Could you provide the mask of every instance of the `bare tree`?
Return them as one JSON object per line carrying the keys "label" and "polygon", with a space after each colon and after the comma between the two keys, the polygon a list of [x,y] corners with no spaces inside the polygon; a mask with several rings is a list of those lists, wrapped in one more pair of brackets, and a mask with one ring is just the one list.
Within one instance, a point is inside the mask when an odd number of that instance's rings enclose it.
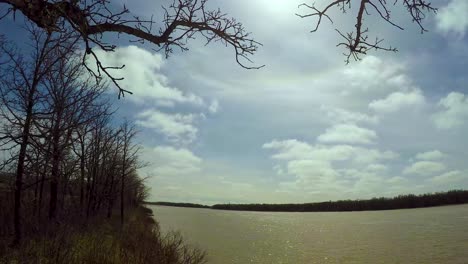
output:
{"label": "bare tree", "polygon": [[[155,45],[168,56],[173,52],[173,48],[178,48],[184,51],[188,49],[186,45],[188,40],[193,38],[197,35],[201,36],[209,43],[218,41],[234,49],[236,62],[241,66],[249,69],[263,66],[246,66],[245,61],[251,63],[249,56],[254,54],[260,44],[252,39],[241,23],[229,17],[218,9],[209,10],[206,4],[208,0],[175,0],[167,7],[162,7],[164,15],[158,22],[152,18],[144,19],[130,14],[130,12],[125,6],[119,11],[107,0],[64,0],[60,1],[48,0],[0,0],[0,2],[10,7],[9,11],[13,12],[18,10],[28,19],[48,32],[59,32],[71,28],[75,33],[79,34],[86,48],[83,58],[83,63],[98,80],[104,75],[109,77],[119,89],[119,97],[130,92],[119,86],[119,79],[112,76],[107,70],[124,67],[119,65],[103,65],[94,51],[95,46],[105,51],[114,51],[116,46],[112,43],[107,43],[103,40],[103,36],[112,33],[126,34],[134,37],[137,42],[149,42]],[[85,63],[87,55],[95,59],[97,71],[92,70]]]}
{"label": "bare tree", "polygon": [[125,200],[125,194],[127,177],[130,173],[136,169],[137,158],[137,154],[139,149],[137,145],[133,142],[137,132],[134,126],[127,121],[125,121],[121,126],[121,138],[120,138],[122,146],[122,155],[121,176],[120,181],[121,185],[120,196],[120,214],[121,226],[124,222]]}
{"label": "bare tree", "polygon": [[[14,142],[19,146],[19,150],[16,170],[15,191],[14,222],[15,236],[13,244],[18,244],[21,239],[21,199],[23,184],[23,178],[28,147],[30,144],[33,136],[31,133],[32,125],[36,117],[45,114],[40,106],[43,94],[40,90],[42,82],[45,76],[54,64],[64,56],[67,47],[62,45],[62,41],[65,36],[69,36],[69,33],[52,34],[48,34],[30,27],[29,30],[33,43],[33,51],[31,55],[31,60],[25,59],[15,50],[4,45],[1,49],[10,61],[2,70],[8,72],[8,77],[3,77],[0,92],[0,99],[3,104],[1,111],[1,116],[9,125],[10,129],[4,133],[6,142]],[[57,56],[58,51],[62,51],[61,56]]]}
{"label": "bare tree", "polygon": [[[90,216],[106,215],[111,218],[114,207],[120,201],[122,218],[127,204],[134,206],[145,197],[146,189],[136,172],[137,154],[138,148],[133,141],[136,131],[127,121],[121,126],[115,126],[111,120],[110,104],[104,95],[104,83],[97,84],[93,77],[81,66],[81,58],[77,52],[77,38],[64,32],[49,33],[31,28],[33,50],[30,56],[22,57],[18,51],[3,43],[0,47],[0,51],[8,60],[0,64],[0,117],[2,124],[0,128],[0,150],[11,149],[14,162],[10,163],[16,165],[15,182],[13,191],[8,191],[5,196],[13,196],[11,202],[7,202],[10,214],[3,207],[0,211],[0,219],[13,219],[12,224],[7,224],[6,230],[14,230],[14,238],[13,245],[19,245],[23,235],[37,231],[64,220],[75,221],[85,220]],[[43,200],[49,199],[47,217],[42,217]],[[87,218],[83,217],[85,209]]]}
{"label": "bare tree", "polygon": [[350,59],[358,60],[371,49],[396,52],[398,50],[391,46],[382,46],[383,39],[379,37],[372,39],[369,36],[369,28],[364,25],[365,16],[367,16],[374,12],[382,19],[389,24],[403,31],[403,27],[392,20],[391,13],[391,6],[402,5],[408,12],[412,19],[419,27],[422,33],[426,31],[422,23],[428,13],[434,13],[438,10],[432,6],[430,1],[424,0],[358,0],[354,1],[348,0],[333,0],[321,8],[317,8],[314,3],[311,5],[304,3],[298,6],[312,11],[297,15],[302,18],[317,17],[317,21],[311,33],[317,31],[323,19],[326,19],[333,23],[333,21],[329,14],[334,7],[345,13],[351,10],[351,2],[359,5],[356,16],[355,30],[350,32],[344,32],[337,28],[335,29],[344,40],[336,45],[343,46],[346,50],[344,54],[346,58],[346,63],[349,63]]}
{"label": "bare tree", "polygon": [[[63,161],[65,151],[70,148],[73,133],[81,126],[89,123],[102,114],[100,105],[96,103],[104,90],[102,85],[97,84],[85,79],[86,74],[78,61],[74,59],[78,56],[71,49],[66,59],[60,60],[56,63],[46,75],[44,82],[44,86],[48,95],[45,103],[51,114],[52,118],[43,124],[38,124],[38,128],[45,134],[51,135],[51,174],[50,187],[49,218],[56,218],[58,190],[60,175],[60,166]],[[64,179],[66,183],[67,178]]]}

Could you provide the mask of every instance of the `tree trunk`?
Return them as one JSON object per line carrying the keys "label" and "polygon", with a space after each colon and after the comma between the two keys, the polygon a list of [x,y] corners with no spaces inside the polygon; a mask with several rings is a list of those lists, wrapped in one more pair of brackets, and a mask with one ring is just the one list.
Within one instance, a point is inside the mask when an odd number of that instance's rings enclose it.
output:
{"label": "tree trunk", "polygon": [[[110,172],[110,176],[111,178],[108,195],[108,208],[107,217],[110,218],[111,216],[114,203],[114,174],[115,170],[113,168]],[[114,161],[115,163],[115,158]]]}
{"label": "tree trunk", "polygon": [[126,166],[127,146],[127,142],[125,142],[123,153],[123,159],[122,170],[121,183],[120,202],[120,219],[121,225],[123,228],[124,220],[124,202],[125,182]]}
{"label": "tree trunk", "polygon": [[33,97],[36,88],[32,88],[29,93],[29,97],[24,125],[22,132],[22,137],[19,154],[17,168],[14,197],[14,236],[13,245],[18,245],[21,241],[22,232],[21,227],[21,200],[23,179],[25,158],[26,158],[26,152],[29,141],[30,129],[32,119],[34,102]]}
{"label": "tree trunk", "polygon": [[81,151],[80,162],[80,214],[83,212],[84,208],[84,189],[85,169],[85,152],[84,135],[83,138],[79,134],[80,140]]}
{"label": "tree trunk", "polygon": [[49,219],[56,219],[57,209],[58,184],[59,178],[60,152],[59,146],[60,142],[60,128],[61,114],[59,109],[57,117],[52,135],[52,167],[51,174],[50,189],[49,212]]}
{"label": "tree trunk", "polygon": [[40,185],[39,198],[39,205],[38,218],[42,217],[41,216],[42,209],[43,193],[45,180],[50,157],[50,150],[51,146],[50,141],[49,141],[47,149],[41,177]]}

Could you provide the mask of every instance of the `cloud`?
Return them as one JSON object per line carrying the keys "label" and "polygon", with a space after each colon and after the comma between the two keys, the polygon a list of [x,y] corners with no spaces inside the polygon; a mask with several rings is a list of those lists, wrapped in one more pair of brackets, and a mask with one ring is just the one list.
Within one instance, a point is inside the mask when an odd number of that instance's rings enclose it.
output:
{"label": "cloud", "polygon": [[393,185],[400,185],[404,184],[408,182],[408,179],[400,176],[395,176],[393,177],[392,177],[388,179],[387,178],[387,182]]}
{"label": "cloud", "polygon": [[388,166],[381,164],[369,164],[366,168],[367,171],[380,172],[384,172],[388,170]]}
{"label": "cloud", "polygon": [[179,176],[196,173],[201,171],[202,159],[193,154],[190,150],[183,148],[175,148],[171,146],[159,146],[151,148],[147,147],[142,150],[140,154],[141,159],[148,165],[140,170],[143,173],[148,176],[164,177]]}
{"label": "cloud", "polygon": [[353,123],[351,124],[361,123],[376,124],[379,122],[379,118],[376,116],[371,116],[360,112],[350,111],[340,108],[328,108],[324,106],[321,106],[321,110],[325,112],[329,121],[333,123]]}
{"label": "cloud", "polygon": [[468,27],[468,1],[464,0],[452,0],[448,5],[443,7],[439,9],[436,18],[436,25],[438,30],[443,33],[453,33],[460,36],[464,36]]}
{"label": "cloud", "polygon": [[439,162],[429,161],[419,161],[414,163],[407,167],[403,170],[403,174],[414,174],[422,176],[426,176],[434,174],[442,171],[446,169],[445,165]]}
{"label": "cloud", "polygon": [[[378,162],[395,159],[398,155],[390,151],[380,151],[376,149],[372,149],[347,145],[313,145],[294,139],[280,141],[276,140],[263,145],[264,149],[274,150],[276,152],[270,157],[281,163],[285,163],[285,169],[281,171],[281,177],[286,180],[279,183],[279,190],[283,192],[300,192],[308,194],[333,194],[335,198],[344,195],[347,199],[351,196],[356,197],[371,197],[378,194],[377,190],[382,190],[385,186],[383,175],[387,173],[387,166]],[[284,177],[288,175],[294,177],[288,180]],[[274,168],[279,168],[279,165],[275,165]]]}
{"label": "cloud", "polygon": [[460,182],[460,181],[468,179],[466,174],[463,174],[461,171],[457,170],[453,170],[440,175],[434,177],[429,180],[432,182],[441,185],[446,184]]}
{"label": "cloud", "polygon": [[308,157],[313,150],[312,146],[307,143],[299,141],[295,139],[288,139],[290,140],[277,141],[279,140],[274,140],[268,143],[265,143],[262,147],[265,149],[269,149],[278,150],[278,154],[273,155],[273,158],[278,159],[288,160],[295,159],[300,159],[306,157]]}
{"label": "cloud", "polygon": [[374,100],[369,104],[369,108],[377,112],[384,113],[390,113],[398,111],[404,108],[411,107],[418,107],[424,105],[425,101],[425,97],[419,89],[408,92],[395,92],[390,94],[384,99]]}
{"label": "cloud", "polygon": [[360,127],[356,125],[352,124],[339,124],[327,129],[325,133],[321,135],[317,138],[318,142],[325,143],[338,143],[361,144],[370,144],[374,142],[377,138],[377,134],[372,130]]}
{"label": "cloud", "polygon": [[284,173],[284,171],[281,165],[275,165],[273,168],[273,169],[277,175],[283,175]]}
{"label": "cloud", "polygon": [[318,160],[294,160],[289,162],[288,161],[287,169],[288,173],[297,176],[296,183],[304,187],[308,186],[316,189],[321,186],[328,185],[332,185],[339,173],[333,169],[329,162]]}
{"label": "cloud", "polygon": [[378,57],[370,55],[368,55],[361,61],[351,67],[346,67],[343,72],[346,79],[346,87],[366,92],[371,91],[385,91],[399,87],[409,87],[411,82],[407,76],[406,77],[405,70],[406,66],[404,64],[386,60],[385,61]]}
{"label": "cloud", "polygon": [[441,99],[437,105],[443,109],[433,115],[433,120],[436,126],[440,129],[449,129],[457,127],[462,125],[468,117],[468,98],[465,94],[457,92],[450,92],[446,97]]}
{"label": "cloud", "polygon": [[388,160],[396,158],[398,155],[391,151],[380,151],[376,149],[372,149],[361,147],[346,145],[311,145],[305,142],[294,139],[280,141],[276,140],[263,145],[264,149],[276,150],[276,154],[272,155],[272,159],[285,160],[294,160],[307,159],[327,161],[327,162],[334,161],[346,161],[346,160],[361,164],[369,164],[381,160]]}
{"label": "cloud", "polygon": [[[164,106],[174,106],[175,103],[187,103],[200,106],[205,104],[202,98],[191,93],[184,92],[177,88],[170,86],[168,78],[161,73],[161,69],[164,65],[164,60],[161,54],[150,52],[136,46],[129,46],[116,48],[114,52],[107,52],[100,50],[95,51],[104,66],[109,66],[118,67],[125,65],[123,69],[116,70],[112,69],[107,70],[115,77],[123,77],[124,79],[118,82],[122,87],[132,92],[133,95],[125,97],[129,100],[140,103],[146,101],[151,101],[151,103]],[[87,63],[92,67],[94,62]]]}
{"label": "cloud", "polygon": [[198,130],[194,125],[198,115],[192,114],[169,114],[158,111],[159,110],[146,110],[138,114],[136,124],[140,126],[152,129],[158,133],[163,135],[171,142],[178,144],[187,144],[192,142],[196,139]]}
{"label": "cloud", "polygon": [[214,99],[208,108],[208,111],[213,114],[218,112],[219,108],[219,101],[215,99],[215,101]]}
{"label": "cloud", "polygon": [[358,163],[364,164],[368,164],[373,163],[377,161],[388,160],[392,160],[398,158],[398,154],[392,151],[386,150],[388,151],[382,151],[375,149],[371,149],[358,147],[354,147],[354,155],[353,160]]}
{"label": "cloud", "polygon": [[415,158],[419,160],[439,160],[447,156],[443,153],[437,150],[433,150],[433,151],[424,152],[422,153],[418,153]]}

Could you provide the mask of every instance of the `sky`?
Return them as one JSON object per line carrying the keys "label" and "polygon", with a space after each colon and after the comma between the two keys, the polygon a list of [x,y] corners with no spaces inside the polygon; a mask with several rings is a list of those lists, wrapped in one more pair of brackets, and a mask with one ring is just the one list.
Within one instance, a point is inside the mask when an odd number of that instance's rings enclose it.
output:
{"label": "sky", "polygon": [[[141,160],[146,166],[138,170],[142,176],[148,176],[147,184],[150,188],[150,200],[209,204],[222,203],[275,203],[308,202],[343,199],[358,199],[412,193],[422,193],[468,188],[468,142],[466,138],[468,123],[467,65],[468,61],[468,0],[447,0],[433,1],[439,12],[428,16],[424,22],[428,32],[421,34],[418,25],[412,24],[404,8],[394,8],[392,16],[406,30],[402,31],[385,23],[372,13],[364,22],[369,26],[371,37],[379,36],[385,38],[385,43],[398,48],[398,53],[371,51],[359,61],[344,62],[343,50],[335,45],[340,41],[334,27],[345,29],[356,22],[352,12],[345,15],[335,12],[333,25],[324,20],[316,33],[310,33],[316,20],[299,18],[294,14],[308,11],[297,7],[303,0],[245,0],[229,1],[209,0],[209,7],[220,9],[240,21],[256,40],[263,44],[252,58],[254,65],[267,65],[260,70],[246,70],[236,64],[232,49],[216,43],[205,46],[201,39],[190,40],[187,52],[176,51],[168,58],[154,50],[152,46],[114,40],[120,44],[114,53],[97,52],[103,63],[110,65],[126,64],[125,68],[114,74],[125,78],[120,84],[135,94],[114,101],[118,118],[131,119],[140,131],[137,141],[142,147]],[[160,14],[161,1],[138,0],[132,1],[113,0],[116,5],[125,4],[133,13],[143,17]],[[13,38],[21,40],[21,33],[8,27],[9,22],[1,22],[1,30]],[[117,97],[117,89],[109,91]]]}

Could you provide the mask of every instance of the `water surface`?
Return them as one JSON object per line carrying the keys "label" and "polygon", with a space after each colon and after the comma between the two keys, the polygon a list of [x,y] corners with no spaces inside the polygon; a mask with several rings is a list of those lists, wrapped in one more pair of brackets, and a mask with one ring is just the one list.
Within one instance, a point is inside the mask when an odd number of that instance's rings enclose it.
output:
{"label": "water surface", "polygon": [[152,206],[155,217],[160,224],[163,231],[174,230],[180,231],[188,242],[207,251],[209,263],[215,264],[234,263],[290,263],[294,264],[301,263],[468,263],[468,205],[385,211],[298,213],[226,211],[205,209]]}

